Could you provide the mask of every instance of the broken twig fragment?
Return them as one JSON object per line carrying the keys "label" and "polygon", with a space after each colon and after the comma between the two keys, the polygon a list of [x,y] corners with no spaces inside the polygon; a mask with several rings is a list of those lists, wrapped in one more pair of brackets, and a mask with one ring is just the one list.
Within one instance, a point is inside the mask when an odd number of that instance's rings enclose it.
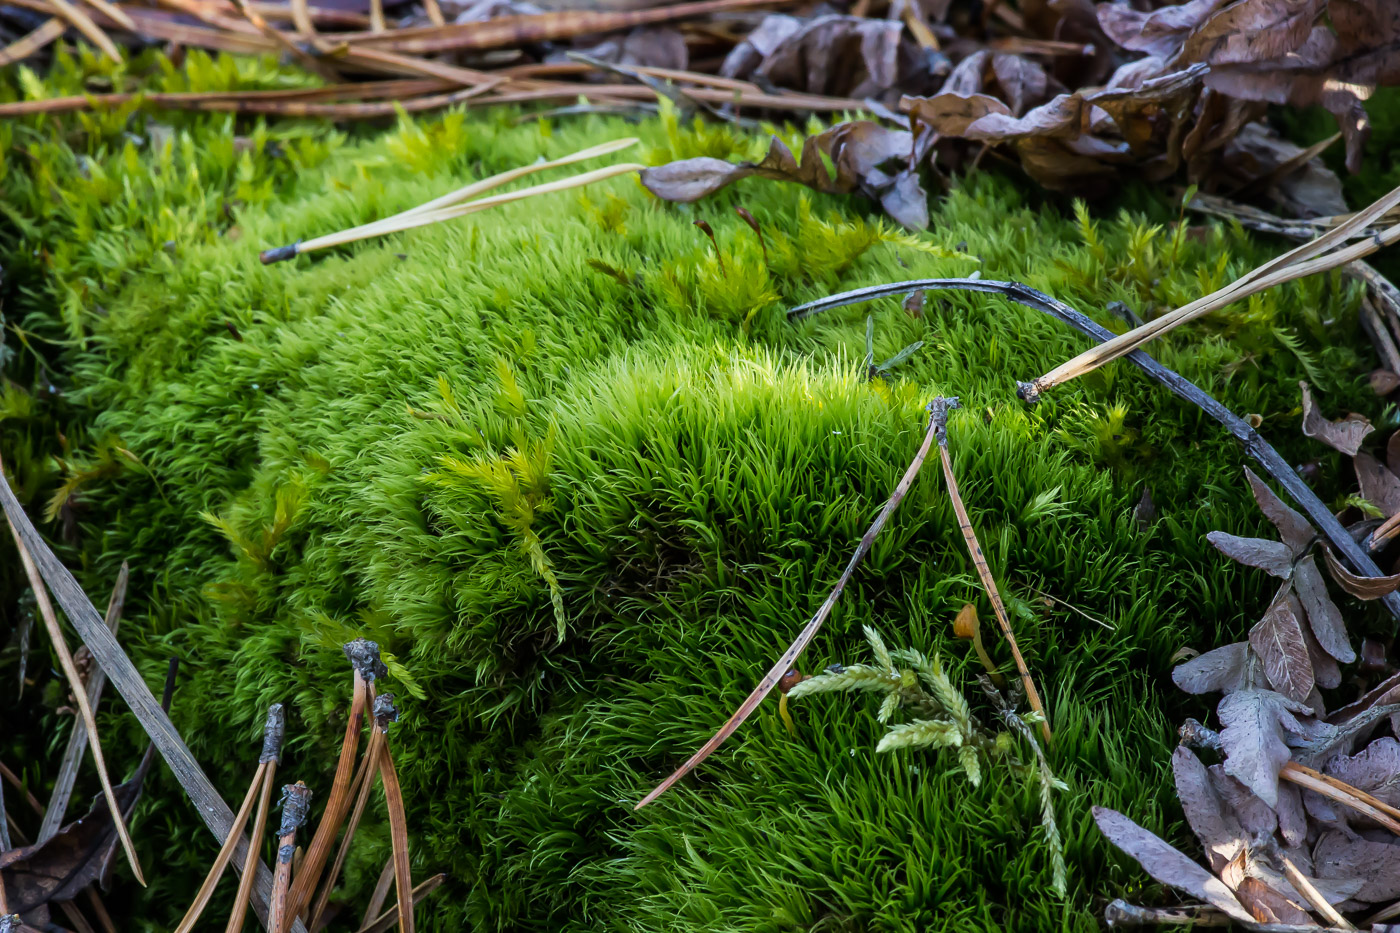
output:
{"label": "broken twig fragment", "polygon": [[938,396],[929,406],[939,449],[939,454],[950,497],[965,541],[980,579],[991,603],[999,625],[1011,651],[1031,708],[1042,717],[1040,724],[1042,735],[1048,744],[1052,738],[1049,718],[1021,653],[1003,603],[959,492],[948,449],[947,432],[948,411],[961,407],[958,398]]}

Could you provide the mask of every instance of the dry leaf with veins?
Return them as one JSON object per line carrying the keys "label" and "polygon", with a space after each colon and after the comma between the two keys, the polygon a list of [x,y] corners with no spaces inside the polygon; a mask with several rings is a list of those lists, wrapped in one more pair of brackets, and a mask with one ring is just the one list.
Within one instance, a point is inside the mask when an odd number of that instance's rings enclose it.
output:
{"label": "dry leaf with veins", "polygon": [[1175,786],[1189,825],[1205,849],[1208,865],[1218,873],[1245,851],[1247,842],[1244,830],[1236,815],[1217,793],[1208,770],[1192,750],[1180,745],[1173,754],[1172,765]]}
{"label": "dry leaf with veins", "polygon": [[1302,428],[1304,435],[1314,438],[1349,456],[1356,456],[1363,440],[1374,428],[1368,420],[1348,418],[1337,421],[1329,421],[1316,408],[1307,382],[1300,382],[1303,415]]}
{"label": "dry leaf with veins", "polygon": [[1297,719],[1297,715],[1311,715],[1312,709],[1273,690],[1245,689],[1227,695],[1218,706],[1217,714],[1223,726],[1220,737],[1225,756],[1224,771],[1238,779],[1270,807],[1277,807],[1279,772],[1290,759],[1288,740],[1306,740],[1311,730]]}
{"label": "dry leaf with veins", "polygon": [[1300,703],[1305,703],[1313,690],[1315,678],[1303,629],[1303,606],[1293,593],[1284,591],[1279,594],[1261,619],[1250,631],[1249,644],[1263,662],[1266,677],[1271,685],[1285,696]]}

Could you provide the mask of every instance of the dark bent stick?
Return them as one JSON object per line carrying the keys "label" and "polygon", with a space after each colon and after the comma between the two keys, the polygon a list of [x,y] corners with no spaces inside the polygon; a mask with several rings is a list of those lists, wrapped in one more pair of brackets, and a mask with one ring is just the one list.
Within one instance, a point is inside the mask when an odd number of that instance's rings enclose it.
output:
{"label": "dark bent stick", "polygon": [[[1198,386],[1164,366],[1140,349],[1125,357],[1180,398],[1195,405],[1226,428],[1275,481],[1284,488],[1333,548],[1345,556],[1355,571],[1364,576],[1385,576],[1364,549],[1355,541],[1325,505],[1273,447],[1248,424]],[[908,281],[853,290],[804,304],[786,312],[789,320],[796,321],[822,311],[917,291],[960,290],[997,295],[1051,316],[1101,343],[1115,336],[1081,312],[1022,283],[960,279],[927,279]],[[1381,600],[1396,619],[1400,619],[1400,592],[1391,592]]]}
{"label": "dark bent stick", "polygon": [[[67,568],[59,561],[25,513],[0,468],[0,505],[26,546],[48,587],[98,664],[105,671],[110,682],[127,703],[193,803],[201,818],[220,842],[227,837],[235,815],[216,790],[130,660]],[[268,900],[272,886],[272,875],[261,861],[257,862],[253,907],[266,926]],[[239,840],[233,858],[240,870],[247,850],[247,838]],[[294,919],[291,933],[306,933],[304,925]]]}

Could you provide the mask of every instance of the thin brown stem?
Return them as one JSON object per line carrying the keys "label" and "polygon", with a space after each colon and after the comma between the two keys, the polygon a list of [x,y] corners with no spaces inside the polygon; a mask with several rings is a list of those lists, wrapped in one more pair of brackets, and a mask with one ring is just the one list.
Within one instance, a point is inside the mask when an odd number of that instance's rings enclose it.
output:
{"label": "thin brown stem", "polygon": [[[176,929],[175,933],[189,933],[207,905],[231,857],[255,802],[263,785],[269,763],[261,759],[229,833],[187,913]],[[281,704],[274,704],[267,716],[264,733],[264,749],[268,748],[270,743],[279,748],[284,726]]]}
{"label": "thin brown stem", "polygon": [[961,406],[957,398],[938,397],[930,406],[936,431],[942,469],[959,526],[982,584],[987,593],[1003,635],[1008,643],[1031,708],[1042,715],[1041,732],[1047,744],[1052,740],[1052,734],[1048,717],[1019,647],[997,587],[960,494],[947,446],[947,412]]}
{"label": "thin brown stem", "polygon": [[[378,917],[374,922],[362,925],[356,933],[386,933],[393,924],[398,914],[397,904]],[[445,882],[446,874],[440,873],[419,883],[412,891],[411,902],[415,906]]]}
{"label": "thin brown stem", "polygon": [[396,895],[399,906],[399,933],[415,933],[414,903],[412,889],[408,829],[402,791],[387,738],[388,726],[399,718],[392,702],[392,695],[385,693],[376,698],[374,709],[375,729],[381,733],[382,738],[378,761],[380,779],[383,786],[390,824]]}
{"label": "thin brown stem", "polygon": [[361,923],[361,928],[369,926],[374,919],[379,916],[394,881],[394,859],[392,855],[387,860],[372,892],[370,901],[363,916]]}
{"label": "thin brown stem", "polygon": [[[80,716],[74,721],[52,794],[37,836],[37,841],[41,843],[53,837],[60,829],[87,747],[87,731],[85,722]],[[109,601],[104,621],[115,638],[119,626],[129,579],[129,566],[123,561]],[[101,667],[97,664],[90,673],[86,692],[89,705],[94,711],[98,706],[107,678]]]}
{"label": "thin brown stem", "polygon": [[340,845],[309,916],[308,929],[314,931],[321,928],[320,922],[332,891],[338,880],[353,839],[369,799],[378,771],[378,761],[383,740],[383,734],[372,728],[365,752],[352,784],[352,794],[355,799]]}
{"label": "thin brown stem", "polygon": [[932,414],[921,445],[892,494],[862,538],[846,567],[830,593],[802,630],[731,716],[707,742],[673,773],[635,805],[634,809],[639,809],[654,801],[702,762],[738,729],[789,671],[824,624],[859,565],[867,555],[891,516],[908,493],[926,458],[934,439],[935,427]]}
{"label": "thin brown stem", "polygon": [[278,847],[275,862],[272,893],[269,904],[271,922],[270,933],[286,933],[294,915],[289,908],[288,896],[295,852],[295,838],[297,830],[304,824],[309,813],[311,794],[310,789],[301,781],[283,787],[283,813],[278,835]]}
{"label": "thin brown stem", "polygon": [[[242,928],[255,876],[255,868],[259,862],[259,853],[268,818],[274,781],[284,735],[283,729],[265,729],[263,751],[260,757],[259,771],[261,775],[259,802],[240,882],[226,929],[226,933],[241,933]],[[268,717],[269,724],[275,719],[283,721],[283,708],[281,703],[270,706]],[[268,929],[272,931],[274,924],[274,916],[269,908]]]}
{"label": "thin brown stem", "polygon": [[87,691],[68,648],[44,583],[30,553],[13,522],[10,528],[42,617],[80,712],[106,801],[129,864],[137,881],[144,887],[145,880],[111,782],[99,739],[92,709],[88,702]]}

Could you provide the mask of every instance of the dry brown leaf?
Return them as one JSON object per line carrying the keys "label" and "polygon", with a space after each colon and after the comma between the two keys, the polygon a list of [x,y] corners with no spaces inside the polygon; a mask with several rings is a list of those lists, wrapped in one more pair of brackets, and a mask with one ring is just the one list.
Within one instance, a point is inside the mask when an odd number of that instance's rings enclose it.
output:
{"label": "dry brown leaf", "polygon": [[1208,770],[1216,794],[1233,815],[1245,833],[1251,837],[1270,836],[1277,828],[1277,817],[1273,809],[1263,802],[1238,780],[1225,772],[1221,764],[1212,764]]}
{"label": "dry brown leaf", "polygon": [[1185,3],[1165,7],[1149,13],[1140,12],[1126,3],[1099,3],[1096,9],[1098,21],[1103,30],[1115,43],[1124,48],[1164,58],[1175,56],[1192,31],[1196,28],[1228,0],[1191,0]]}
{"label": "dry brown leaf", "polygon": [[1281,57],[1303,45],[1312,31],[1313,24],[1326,5],[1326,0],[1242,0],[1215,13],[1188,37],[1182,48],[1183,57],[1192,62],[1205,62],[1211,65],[1251,64]]}
{"label": "dry brown leaf", "polygon": [[1267,539],[1242,537],[1218,531],[1207,534],[1207,540],[1223,554],[1240,563],[1263,570],[1276,577],[1287,579],[1293,573],[1293,555],[1289,547],[1283,543]]}
{"label": "dry brown leaf", "polygon": [[1353,463],[1359,482],[1361,494],[1365,499],[1380,509],[1387,518],[1400,512],[1400,479],[1388,468],[1368,453],[1362,452],[1355,456]]}
{"label": "dry brown leaf", "polygon": [[1303,611],[1301,603],[1293,593],[1282,591],[1274,600],[1261,620],[1252,627],[1249,636],[1249,644],[1263,662],[1266,676],[1276,691],[1299,703],[1304,703],[1313,690],[1314,674],[1303,632]]}
{"label": "dry brown leaf", "polygon": [[1204,653],[1174,668],[1172,672],[1172,678],[1179,688],[1189,693],[1200,694],[1215,692],[1229,693],[1241,688],[1249,653],[1249,645],[1246,641],[1220,647]]}
{"label": "dry brown leaf", "polygon": [[1301,554],[1311,543],[1317,534],[1304,516],[1283,502],[1253,471],[1246,467],[1245,473],[1255,500],[1264,514],[1278,530],[1283,540],[1295,554]]}
{"label": "dry brown leaf", "polygon": [[1332,759],[1323,769],[1324,773],[1369,794],[1394,807],[1400,807],[1400,742],[1391,737],[1384,737],[1374,740],[1364,749],[1355,755],[1340,755]]}
{"label": "dry brown leaf", "polygon": [[1329,596],[1324,579],[1313,555],[1308,555],[1298,562],[1295,569],[1293,585],[1306,611],[1311,630],[1321,648],[1330,656],[1343,663],[1353,663],[1356,659],[1356,654],[1349,642],[1345,623],[1340,610]]}
{"label": "dry brown leaf", "polygon": [[1380,598],[1400,588],[1400,574],[1381,577],[1364,577],[1356,575],[1342,565],[1330,548],[1324,547],[1324,557],[1329,571],[1338,584],[1351,595],[1362,600],[1372,600]]}
{"label": "dry brown leaf", "polygon": [[1363,837],[1340,831],[1329,831],[1320,837],[1313,851],[1315,870],[1319,879],[1360,880],[1363,884],[1354,896],[1358,900],[1373,903],[1385,902],[1400,897],[1400,844],[1376,842]]}
{"label": "dry brown leaf", "polygon": [[1191,749],[1181,745],[1173,752],[1172,765],[1175,786],[1189,824],[1204,848],[1210,868],[1219,874],[1233,859],[1245,853],[1246,844],[1243,829],[1233,813],[1228,810],[1214,789],[1208,770]]}
{"label": "dry brown leaf", "polygon": [[1178,889],[1207,902],[1239,922],[1250,923],[1253,919],[1223,883],[1186,856],[1150,832],[1115,810],[1095,806],[1092,811],[1096,825],[1113,844],[1135,859],[1147,873],[1159,882]]}
{"label": "dry brown leaf", "polygon": [[[799,21],[797,27],[776,41],[755,67],[748,68],[759,45],[753,43],[740,59],[736,48],[721,71],[726,77],[755,78],[782,88],[810,93],[859,98],[878,95],[900,85],[916,66],[917,58],[911,54],[901,54],[901,40],[905,26],[898,20],[874,19],[832,14]],[[790,24],[776,25],[767,38],[786,30]]]}
{"label": "dry brown leaf", "polygon": [[1338,421],[1329,421],[1316,409],[1307,382],[1300,382],[1303,415],[1302,428],[1304,435],[1317,439],[1339,451],[1353,457],[1357,454],[1364,438],[1374,429],[1369,421],[1346,419]]}
{"label": "dry brown leaf", "polygon": [[1275,691],[1247,689],[1228,694],[1218,705],[1217,714],[1223,726],[1220,737],[1225,757],[1224,768],[1227,773],[1237,778],[1267,805],[1275,808],[1278,803],[1278,773],[1291,757],[1285,739],[1290,736],[1305,736],[1309,731],[1294,714],[1310,714],[1312,709]]}
{"label": "dry brown leaf", "polygon": [[1235,891],[1237,897],[1259,922],[1289,924],[1303,926],[1317,926],[1316,922],[1302,905],[1296,903],[1274,889],[1258,878],[1246,877]]}
{"label": "dry brown leaf", "polygon": [[901,100],[901,108],[910,113],[911,117],[945,136],[962,137],[970,125],[988,114],[1010,114],[1011,110],[1005,103],[993,97],[979,93],[967,93],[943,92],[932,97],[906,97]]}

